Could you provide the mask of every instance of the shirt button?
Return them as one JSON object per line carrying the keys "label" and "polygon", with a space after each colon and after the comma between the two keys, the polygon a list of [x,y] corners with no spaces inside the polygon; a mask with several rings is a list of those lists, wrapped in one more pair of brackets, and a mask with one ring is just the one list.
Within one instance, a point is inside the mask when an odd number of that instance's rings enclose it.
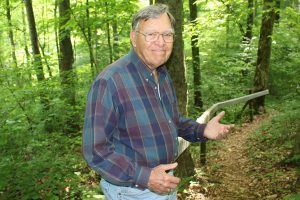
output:
{"label": "shirt button", "polygon": [[158,87],[155,87],[155,91],[157,88]]}
{"label": "shirt button", "polygon": [[172,121],[171,120],[168,121],[171,125]]}
{"label": "shirt button", "polygon": [[148,78],[146,80],[148,83]]}

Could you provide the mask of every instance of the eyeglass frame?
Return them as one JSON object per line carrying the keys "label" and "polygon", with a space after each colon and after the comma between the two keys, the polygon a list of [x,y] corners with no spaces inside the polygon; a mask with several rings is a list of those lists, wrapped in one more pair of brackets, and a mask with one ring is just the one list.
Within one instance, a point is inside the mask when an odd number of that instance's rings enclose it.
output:
{"label": "eyeglass frame", "polygon": [[[145,41],[150,42],[154,42],[158,40],[160,35],[162,36],[164,42],[167,43],[173,43],[174,41],[175,34],[172,32],[163,33],[155,32],[147,33],[143,33],[137,30],[134,31],[144,36],[145,38]],[[151,34],[156,34],[156,38],[152,40],[147,40],[146,38]],[[165,36],[169,34],[171,34],[173,39],[172,41],[167,41],[165,40]]]}

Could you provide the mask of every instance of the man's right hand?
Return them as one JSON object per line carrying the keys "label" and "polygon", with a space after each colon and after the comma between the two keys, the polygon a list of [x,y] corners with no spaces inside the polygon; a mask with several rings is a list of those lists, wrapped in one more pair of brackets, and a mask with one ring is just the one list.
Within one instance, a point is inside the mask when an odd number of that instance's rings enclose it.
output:
{"label": "man's right hand", "polygon": [[180,179],[179,178],[169,174],[166,171],[172,170],[176,168],[178,164],[177,163],[174,163],[170,164],[162,164],[152,169],[151,173],[149,178],[148,187],[151,191],[162,194],[166,194],[170,193],[175,190],[180,181]]}

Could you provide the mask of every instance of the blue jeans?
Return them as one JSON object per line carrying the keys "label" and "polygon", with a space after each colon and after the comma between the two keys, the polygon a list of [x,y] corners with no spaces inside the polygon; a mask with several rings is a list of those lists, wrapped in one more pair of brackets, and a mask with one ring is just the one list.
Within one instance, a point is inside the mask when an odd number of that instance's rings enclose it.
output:
{"label": "blue jeans", "polygon": [[103,192],[107,200],[175,200],[177,199],[176,195],[176,191],[173,191],[172,193],[164,195],[158,194],[153,192],[148,189],[142,190],[136,188],[120,186],[114,185],[110,183],[103,179],[101,179],[100,184]]}

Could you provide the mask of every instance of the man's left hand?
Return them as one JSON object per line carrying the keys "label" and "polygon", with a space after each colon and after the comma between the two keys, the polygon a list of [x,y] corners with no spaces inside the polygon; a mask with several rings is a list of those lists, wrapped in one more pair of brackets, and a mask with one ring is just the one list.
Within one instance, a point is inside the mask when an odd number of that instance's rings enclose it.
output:
{"label": "man's left hand", "polygon": [[204,131],[204,135],[203,136],[209,139],[215,140],[219,140],[225,138],[230,131],[234,126],[233,124],[228,125],[222,124],[221,125],[220,121],[225,114],[225,112],[223,111],[213,118],[208,122]]}

